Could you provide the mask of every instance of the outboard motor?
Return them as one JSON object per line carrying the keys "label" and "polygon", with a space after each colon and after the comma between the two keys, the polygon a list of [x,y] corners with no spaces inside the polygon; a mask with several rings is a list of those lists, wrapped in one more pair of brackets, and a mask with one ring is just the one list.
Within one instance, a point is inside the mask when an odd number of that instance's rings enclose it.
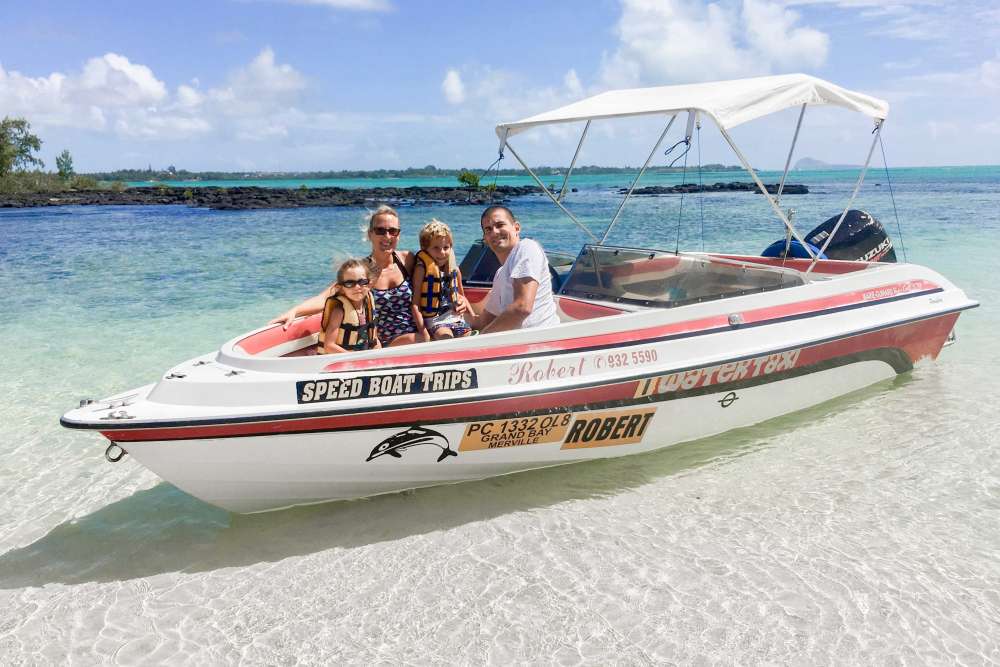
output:
{"label": "outboard motor", "polygon": [[[897,262],[892,242],[881,223],[872,215],[864,211],[852,209],[848,211],[833,241],[827,247],[825,253],[828,259],[879,262]],[[806,241],[818,247],[822,247],[840,218],[840,214],[828,219],[805,236]]]}
{"label": "outboard motor", "polygon": [[788,248],[787,255],[785,251],[786,241],[782,239],[774,242],[767,247],[761,254],[762,257],[786,257],[808,259],[811,255],[806,249],[806,246],[812,251],[812,255],[817,255],[821,260],[828,257],[824,254],[820,253],[819,248],[808,242],[805,246],[796,239],[792,239],[787,244]]}
{"label": "outboard motor", "polygon": [[[872,215],[864,211],[852,209],[848,211],[834,239],[827,247],[824,255],[820,255],[821,259],[880,262],[896,262],[896,257],[892,242],[881,223]],[[808,233],[804,238],[813,253],[818,254],[820,249],[827,240],[840,218],[839,214],[830,218]],[[783,239],[771,244],[761,255],[767,257],[783,257],[786,243]],[[804,247],[796,240],[792,240],[788,253],[789,257],[805,258],[809,256]]]}

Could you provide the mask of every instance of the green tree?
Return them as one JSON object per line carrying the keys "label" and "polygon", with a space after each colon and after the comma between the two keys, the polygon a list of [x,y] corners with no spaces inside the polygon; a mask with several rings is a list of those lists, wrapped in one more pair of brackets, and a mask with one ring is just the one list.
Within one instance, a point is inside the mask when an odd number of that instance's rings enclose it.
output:
{"label": "green tree", "polygon": [[75,174],[74,170],[72,156],[68,150],[63,150],[56,158],[56,164],[59,176],[64,180],[68,180]]}
{"label": "green tree", "polygon": [[476,174],[463,168],[458,174],[457,178],[460,183],[474,189],[479,187],[480,177]]}
{"label": "green tree", "polygon": [[45,164],[33,154],[40,150],[42,142],[38,137],[30,132],[30,123],[23,118],[4,117],[0,124],[0,177],[6,176],[16,170],[23,170],[33,166],[42,168]]}

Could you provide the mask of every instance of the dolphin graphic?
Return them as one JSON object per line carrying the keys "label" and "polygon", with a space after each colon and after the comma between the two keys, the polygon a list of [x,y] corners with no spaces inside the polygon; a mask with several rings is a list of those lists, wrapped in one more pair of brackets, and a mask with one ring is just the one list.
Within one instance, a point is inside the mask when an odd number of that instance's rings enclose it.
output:
{"label": "dolphin graphic", "polygon": [[402,458],[402,451],[411,447],[428,444],[437,447],[442,450],[436,461],[440,462],[449,456],[457,456],[457,452],[450,448],[450,444],[444,435],[431,429],[417,426],[413,426],[406,430],[388,437],[375,446],[366,460],[367,462],[386,454],[396,458]]}

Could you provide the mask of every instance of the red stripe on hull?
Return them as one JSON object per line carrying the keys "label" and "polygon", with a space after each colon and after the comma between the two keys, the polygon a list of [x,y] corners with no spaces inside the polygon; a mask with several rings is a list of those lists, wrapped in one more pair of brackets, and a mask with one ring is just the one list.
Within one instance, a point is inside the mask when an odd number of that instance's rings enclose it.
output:
{"label": "red stripe on hull", "polygon": [[280,325],[275,325],[269,329],[255,333],[239,341],[237,345],[244,350],[247,354],[254,355],[283,343],[310,335],[318,331],[321,314],[317,314],[296,320],[290,324],[287,330],[283,329]]}
{"label": "red stripe on hull", "polygon": [[[748,263],[792,269],[803,272],[808,269],[812,261],[808,259],[786,258],[788,259],[719,254],[715,254],[716,257]],[[819,260],[813,271],[820,274],[837,275],[861,271],[870,267],[871,263],[866,262],[842,260]]]}
{"label": "red stripe on hull", "polygon": [[[461,363],[465,361],[483,361],[535,354],[540,354],[594,347],[610,346],[625,342],[635,343],[642,340],[729,326],[728,317],[723,314],[700,319],[641,329],[552,341],[448,352],[416,354],[379,359],[334,361],[322,369],[327,372],[342,372],[390,367],[395,368],[439,364]],[[903,294],[938,289],[937,284],[921,280],[914,280],[887,284],[882,286],[793,303],[744,311],[742,315],[745,323],[750,324],[837,308],[897,296]],[[877,299],[870,295],[880,295]]]}
{"label": "red stripe on hull", "polygon": [[566,297],[558,297],[559,301],[559,305],[565,314],[576,320],[582,320],[621,314],[626,311],[612,307],[580,301]]}
{"label": "red stripe on hull", "polygon": [[[639,380],[627,380],[607,385],[452,404],[443,404],[364,413],[306,418],[296,417],[281,420],[203,425],[184,427],[145,428],[100,431],[106,438],[119,442],[227,437],[375,427],[392,425],[441,422],[454,419],[471,420],[513,413],[551,409],[570,409],[617,400],[629,401],[636,395]],[[825,361],[877,349],[902,349],[913,362],[925,357],[936,357],[958,318],[958,312],[946,315],[803,348],[796,367],[807,367]]]}
{"label": "red stripe on hull", "polygon": [[118,442],[223,437],[246,435],[266,435],[304,431],[364,428],[402,423],[425,423],[463,418],[471,414],[476,416],[513,413],[565,407],[570,402],[577,405],[600,401],[632,399],[638,382],[633,380],[619,384],[482,401],[424,407],[409,408],[348,415],[244,423],[186,427],[170,427],[159,429],[141,429],[117,431],[101,431],[105,437]]}

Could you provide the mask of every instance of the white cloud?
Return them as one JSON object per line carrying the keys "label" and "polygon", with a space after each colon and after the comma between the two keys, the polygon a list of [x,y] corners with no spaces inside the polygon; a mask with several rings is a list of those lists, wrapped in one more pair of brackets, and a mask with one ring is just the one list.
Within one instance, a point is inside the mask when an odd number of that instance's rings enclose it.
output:
{"label": "white cloud", "polygon": [[461,104],[465,99],[465,91],[463,82],[460,73],[454,69],[449,69],[441,85],[444,94],[446,99],[449,103],[454,105]]}
{"label": "white cloud", "polygon": [[706,5],[689,0],[623,0],[623,13],[616,27],[619,42],[615,51],[604,59],[600,78],[606,87],[616,87],[701,81],[770,73],[776,69],[817,67],[825,62],[829,47],[829,37],[814,28],[796,26],[799,16],[778,3],[766,0],[743,0],[741,5],[710,3]]}
{"label": "white cloud", "polygon": [[921,65],[923,61],[919,58],[912,58],[912,59],[901,61],[887,61],[882,64],[883,68],[890,71],[895,71],[913,69]]}
{"label": "white cloud", "polygon": [[45,77],[27,77],[16,71],[6,71],[0,62],[0,109],[3,109],[5,114],[23,114],[29,111],[45,114],[58,111],[64,92],[63,88],[66,76],[57,72]]}
{"label": "white cloud", "polygon": [[0,64],[0,107],[7,113],[29,116],[33,122],[58,126],[87,127],[96,121],[98,128],[104,127],[105,112],[110,110],[149,107],[165,101],[168,96],[166,87],[148,67],[133,63],[126,57],[118,54],[108,53],[102,56],[89,59],[78,74],[70,75],[56,72],[44,77],[28,77],[16,71],[6,72]]}
{"label": "white cloud", "polygon": [[209,96],[223,113],[240,116],[257,115],[268,109],[284,105],[306,86],[306,79],[289,64],[276,64],[274,51],[267,46],[246,66],[235,71],[225,86],[209,91]]}
{"label": "white cloud", "polygon": [[392,5],[386,0],[287,0],[292,4],[313,5],[329,7],[335,9],[342,9],[360,11],[388,11],[392,9]]}
{"label": "white cloud", "polygon": [[989,121],[978,124],[975,129],[978,132],[1000,135],[1000,121]]}
{"label": "white cloud", "polygon": [[101,57],[88,59],[80,76],[67,80],[67,97],[73,103],[83,103],[124,107],[142,105],[155,105],[167,97],[167,89],[163,82],[156,78],[152,71],[147,66],[131,63],[127,57],[112,53],[108,53]]}
{"label": "white cloud", "polygon": [[982,107],[986,99],[995,99],[1000,87],[1000,52],[994,58],[986,60],[977,65],[963,69],[929,72],[902,77],[894,81],[895,85],[892,92],[902,92],[913,97],[933,97],[945,100],[951,100],[960,98],[979,100],[977,106]]}
{"label": "white cloud", "polygon": [[568,94],[574,97],[581,96],[583,93],[583,87],[575,70],[576,69],[571,69],[564,75],[563,84]]}
{"label": "white cloud", "polygon": [[204,134],[212,130],[212,125],[205,118],[165,114],[139,109],[133,109],[117,114],[114,126],[115,131],[122,136],[141,139],[156,139],[167,138],[178,139],[191,137]]}
{"label": "white cloud", "polygon": [[938,141],[959,135],[962,129],[955,123],[947,121],[938,121],[932,120],[926,122],[927,133],[931,140]]}
{"label": "white cloud", "polygon": [[845,10],[861,10],[851,15],[858,28],[879,39],[891,38],[927,42],[937,42],[951,46],[958,40],[965,46],[977,41],[986,44],[994,43],[1000,34],[1000,11],[995,6],[995,0],[966,0],[960,3],[934,0],[782,0],[785,6],[804,5],[826,5]]}
{"label": "white cloud", "polygon": [[204,97],[193,87],[185,85],[180,85],[177,90],[176,99],[177,106],[182,109],[195,109],[202,104]]}
{"label": "white cloud", "polygon": [[233,134],[239,138],[282,136],[287,134],[287,123],[297,117],[288,113],[298,95],[308,85],[305,77],[290,65],[278,63],[272,49],[264,48],[251,62],[233,72],[223,85],[202,92],[197,79],[178,86],[173,95],[149,67],[131,61],[123,55],[110,53],[87,60],[77,74],[54,73],[41,77],[29,77],[15,71],[8,72],[0,64],[0,107],[5,114],[23,115],[39,127],[71,127],[113,132],[124,137],[151,140],[181,139],[206,134],[216,128],[233,128]]}
{"label": "white cloud", "polygon": [[567,70],[561,86],[540,86],[531,84],[521,75],[512,71],[488,66],[467,66],[464,70],[462,112],[484,119],[489,127],[496,121],[509,121],[579,99],[585,92],[575,69]]}
{"label": "white cloud", "polygon": [[996,90],[1000,90],[1000,53],[994,59],[985,61],[978,67],[979,80],[985,87]]}
{"label": "white cloud", "polygon": [[829,47],[829,39],[827,35],[817,30],[807,27],[796,27],[799,16],[794,12],[783,8],[777,4],[763,0],[744,0],[743,9],[747,41],[753,51],[762,56],[769,65],[784,68],[818,67],[825,62]]}

